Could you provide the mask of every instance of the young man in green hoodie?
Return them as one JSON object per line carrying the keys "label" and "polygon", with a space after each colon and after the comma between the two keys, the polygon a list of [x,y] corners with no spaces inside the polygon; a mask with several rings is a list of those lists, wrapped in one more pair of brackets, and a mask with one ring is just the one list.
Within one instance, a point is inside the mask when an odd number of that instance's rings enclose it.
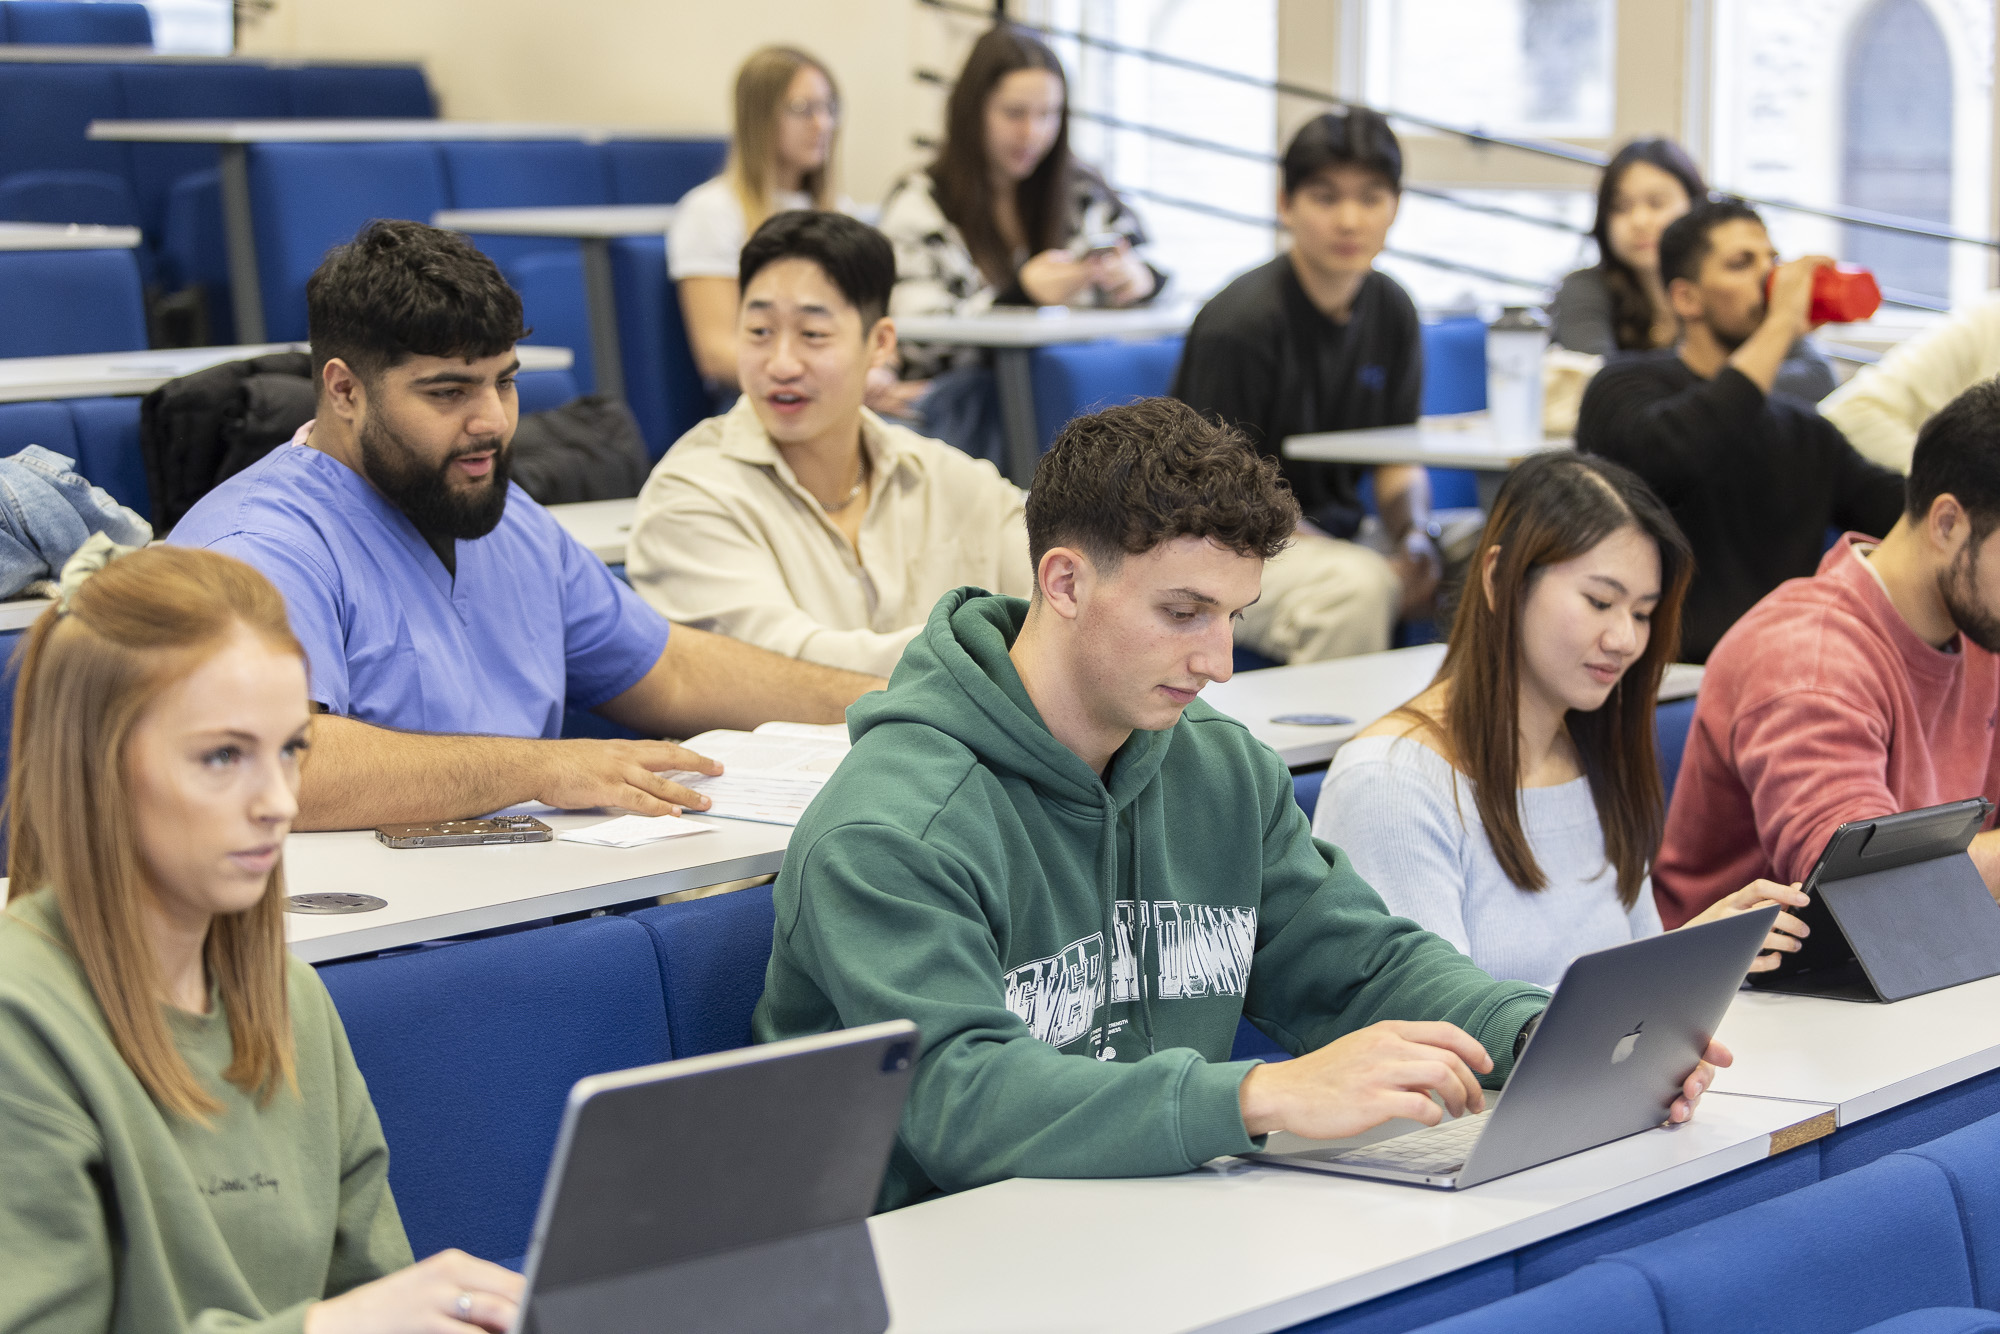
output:
{"label": "young man in green hoodie", "polygon": [[[1040,465],[1026,511],[1037,585],[1032,603],[960,589],[942,598],[883,691],[849,709],[854,749],[800,823],[775,890],[778,926],[754,1032],[760,1042],[900,1017],[919,1024],[924,1046],[880,1203],[886,1208],[1012,1176],[1109,1177],[1175,1173],[1254,1147],[1271,1130],[1336,1139],[1400,1116],[1427,1122],[1483,1107],[1481,1079],[1497,1087],[1548,994],[1526,983],[1494,981],[1441,939],[1391,914],[1336,848],[1313,839],[1280,758],[1195,696],[1231,673],[1232,627],[1299,519],[1289,491],[1241,435],[1172,400],[1155,398],[1073,421]],[[1300,1057],[1273,1065],[1228,1059],[1241,1015]],[[1714,1074],[1706,1062],[1689,1077],[1671,1118],[1684,1121]]]}

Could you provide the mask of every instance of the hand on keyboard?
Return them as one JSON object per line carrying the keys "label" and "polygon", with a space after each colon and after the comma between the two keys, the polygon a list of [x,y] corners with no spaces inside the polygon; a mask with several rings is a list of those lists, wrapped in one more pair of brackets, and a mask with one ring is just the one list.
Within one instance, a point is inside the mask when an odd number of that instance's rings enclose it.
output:
{"label": "hand on keyboard", "polygon": [[1246,1128],[1253,1137],[1282,1129],[1311,1139],[1336,1139],[1355,1135],[1398,1116],[1435,1126],[1444,1115],[1430,1095],[1434,1090],[1454,1117],[1482,1110],[1485,1102],[1476,1075],[1493,1069],[1489,1055],[1473,1038],[1452,1024],[1437,1022],[1383,1021],[1291,1061],[1257,1066],[1239,1087],[1239,1099]]}

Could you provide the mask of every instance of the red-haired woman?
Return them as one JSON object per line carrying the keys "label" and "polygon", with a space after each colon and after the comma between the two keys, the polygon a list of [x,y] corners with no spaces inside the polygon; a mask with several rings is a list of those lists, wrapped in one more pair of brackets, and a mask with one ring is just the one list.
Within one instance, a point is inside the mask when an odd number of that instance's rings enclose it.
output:
{"label": "red-haired woman", "polygon": [[261,1334],[506,1330],[516,1315],[520,1276],[453,1250],[415,1265],[387,1183],[387,1146],[338,1017],[314,970],[285,950],[282,857],[310,730],[305,661],[276,588],[246,564],[206,550],[162,547],[139,551],[88,574],[90,557],[106,555],[101,537],[65,570],[63,599],[33,626],[19,668],[9,801],[9,894],[0,937],[0,1331],[255,1331]]}

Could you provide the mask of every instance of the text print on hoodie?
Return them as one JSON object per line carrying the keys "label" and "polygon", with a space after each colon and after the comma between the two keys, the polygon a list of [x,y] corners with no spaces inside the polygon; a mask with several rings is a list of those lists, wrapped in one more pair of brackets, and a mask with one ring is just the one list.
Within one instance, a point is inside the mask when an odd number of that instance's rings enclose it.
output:
{"label": "text print on hoodie", "polygon": [[1170,1174],[1256,1146],[1241,1122],[1237,1086],[1256,1062],[1228,1060],[1240,1015],[1294,1052],[1310,1050],[1382,1019],[1444,1020],[1464,1028],[1493,1055],[1495,1087],[1508,1074],[1514,1037],[1548,999],[1539,987],[1491,979],[1443,940],[1388,912],[1338,849],[1313,839],[1282,761],[1237,723],[1196,700],[1172,729],[1135,732],[1101,778],[1048,732],[1007,655],[1027,613],[1027,603],[963,588],[943,597],[897,667],[887,692],[867,695],[848,712],[854,749],[799,823],[777,884],[775,944],[754,1026],[759,1042],[904,1017],[919,1024],[923,1050],[880,1202],[884,1208],[1013,1176],[1106,1177]]}

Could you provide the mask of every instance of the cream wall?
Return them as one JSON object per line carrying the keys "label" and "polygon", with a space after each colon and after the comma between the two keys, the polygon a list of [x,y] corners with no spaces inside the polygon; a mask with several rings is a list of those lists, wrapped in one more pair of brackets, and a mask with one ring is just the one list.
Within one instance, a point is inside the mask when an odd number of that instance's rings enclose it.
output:
{"label": "cream wall", "polygon": [[801,46],[828,63],[839,82],[845,110],[841,152],[844,189],[862,204],[879,202],[893,178],[923,156],[910,142],[913,131],[931,132],[937,97],[915,86],[910,70],[919,63],[954,65],[971,28],[907,0],[563,0],[278,0],[272,10],[242,27],[238,49],[247,54],[416,58],[425,63],[444,115],[458,119],[554,121],[715,133],[728,131],[730,89],[740,60],[763,43],[785,42]]}

